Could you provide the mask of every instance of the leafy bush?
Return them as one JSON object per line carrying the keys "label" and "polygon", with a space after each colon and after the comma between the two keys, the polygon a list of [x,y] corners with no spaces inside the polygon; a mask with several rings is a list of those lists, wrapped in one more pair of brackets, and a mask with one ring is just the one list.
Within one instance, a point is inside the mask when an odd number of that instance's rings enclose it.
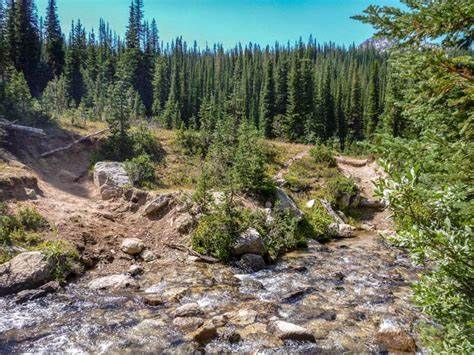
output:
{"label": "leafy bush", "polygon": [[147,154],[151,160],[157,162],[161,161],[164,155],[164,151],[162,147],[159,142],[154,135],[151,130],[149,130],[145,124],[142,124],[137,127],[132,129],[130,135],[131,142],[134,156]]}
{"label": "leafy bush", "polygon": [[227,213],[226,209],[220,207],[220,209],[201,218],[196,228],[193,233],[192,240],[192,245],[193,249],[202,254],[208,254],[220,260],[225,261],[229,260],[231,253],[231,247],[233,243],[238,235],[238,229],[232,214]]}
{"label": "leafy bush", "polygon": [[134,185],[142,186],[149,186],[155,183],[155,166],[148,154],[142,154],[126,161],[125,160],[124,167],[128,174],[131,180]]}
{"label": "leafy bush", "polygon": [[16,217],[14,216],[8,215],[4,214],[6,215],[0,215],[0,245],[7,245],[11,244],[11,234],[17,229],[21,227],[21,226]]}
{"label": "leafy bush", "polygon": [[36,231],[49,226],[49,224],[47,221],[35,208],[26,207],[19,210],[17,215],[18,221],[25,230]]}
{"label": "leafy bush", "polygon": [[185,155],[194,156],[196,155],[204,157],[207,153],[209,146],[209,140],[205,133],[200,131],[193,130],[187,129],[180,129],[177,133],[175,142],[181,150]]}
{"label": "leafy bush", "polygon": [[321,144],[317,145],[316,145],[310,149],[310,155],[316,163],[324,163],[331,167],[335,167],[337,164],[336,165],[336,160],[332,151],[327,146]]}
{"label": "leafy bush", "polygon": [[331,237],[328,233],[328,228],[331,223],[333,223],[333,219],[319,201],[318,199],[313,207],[304,209],[305,217],[311,232],[314,238],[321,240],[327,240]]}
{"label": "leafy bush", "polygon": [[79,258],[77,251],[72,245],[65,241],[61,240],[57,240],[55,241],[47,241],[42,243],[38,245],[35,249],[41,251],[49,259],[53,266],[53,275],[55,279],[59,280],[63,280],[71,269],[73,261]]}
{"label": "leafy bush", "polygon": [[355,195],[359,191],[357,186],[352,179],[340,174],[338,174],[328,179],[326,183],[326,187],[329,191],[328,198],[332,203],[336,202],[338,199],[344,195],[351,196]]}

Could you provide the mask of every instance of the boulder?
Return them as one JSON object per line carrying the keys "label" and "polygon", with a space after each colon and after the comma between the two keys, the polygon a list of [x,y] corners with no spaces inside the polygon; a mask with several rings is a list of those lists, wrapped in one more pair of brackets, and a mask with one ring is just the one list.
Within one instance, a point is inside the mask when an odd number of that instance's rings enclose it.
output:
{"label": "boulder", "polygon": [[122,241],[121,246],[122,247],[120,247],[123,252],[130,255],[136,255],[140,253],[141,253],[144,248],[144,244],[140,239],[136,238],[127,238]]}
{"label": "boulder", "polygon": [[264,259],[260,255],[252,254],[244,254],[239,262],[240,267],[244,270],[248,272],[256,272],[261,270],[265,268],[266,266]]}
{"label": "boulder", "polygon": [[42,285],[49,281],[53,278],[53,266],[46,256],[39,251],[22,253],[16,256],[8,262],[0,265],[0,296],[2,296],[18,292],[27,289],[33,289]]}
{"label": "boulder", "polygon": [[55,281],[50,281],[37,289],[29,290],[25,290],[21,291],[16,295],[15,300],[16,303],[19,304],[23,303],[43,297],[51,293],[57,292],[60,288],[59,282]]}
{"label": "boulder", "polygon": [[153,307],[162,305],[164,302],[162,297],[161,296],[161,295],[155,293],[151,293],[149,294],[145,294],[143,297],[143,301],[146,305],[153,306]]}
{"label": "boulder", "polygon": [[377,341],[388,350],[402,352],[415,352],[416,348],[416,344],[413,338],[395,319],[391,318],[384,318],[380,323],[376,336]]}
{"label": "boulder", "polygon": [[127,288],[138,288],[138,284],[136,280],[129,275],[125,274],[114,274],[116,275],[111,275],[98,278],[91,281],[88,285],[89,288],[95,290],[108,289],[115,290]]}
{"label": "boulder", "polygon": [[295,217],[300,218],[304,215],[303,214],[299,209],[295,203],[287,193],[282,189],[277,187],[275,196],[276,198],[276,207],[280,209],[281,210],[287,210],[291,212]]}
{"label": "boulder", "polygon": [[218,333],[217,331],[218,327],[212,322],[208,322],[204,324],[191,334],[192,339],[200,344],[205,344],[209,342],[218,337]]}
{"label": "boulder", "polygon": [[386,206],[385,202],[384,201],[372,199],[362,198],[360,202],[359,203],[359,207],[369,209],[379,210],[383,210]]}
{"label": "boulder", "polygon": [[94,167],[94,184],[98,187],[105,185],[117,187],[122,188],[128,185],[132,185],[130,179],[124,167],[123,163],[117,162],[97,162]]}
{"label": "boulder", "polygon": [[247,309],[242,309],[233,315],[232,315],[230,319],[232,323],[241,326],[245,326],[254,323],[258,314],[255,310]]}
{"label": "boulder", "polygon": [[192,228],[194,224],[194,220],[192,216],[188,213],[185,213],[180,215],[174,220],[173,225],[178,231],[179,233],[184,234],[188,233]]}
{"label": "boulder", "polygon": [[308,341],[315,342],[314,334],[307,329],[292,323],[287,322],[279,320],[272,322],[269,328],[270,332],[271,332],[276,336],[282,340]]}
{"label": "boulder", "polygon": [[140,253],[140,257],[143,261],[148,262],[149,262],[153,261],[157,259],[157,257],[151,250],[145,249]]}
{"label": "boulder", "polygon": [[145,204],[144,213],[145,216],[159,216],[165,214],[173,203],[174,201],[174,194],[166,194],[162,195],[156,197],[146,205]]}
{"label": "boulder", "polygon": [[265,254],[265,249],[264,245],[263,240],[259,233],[256,229],[252,228],[248,228],[247,230],[240,235],[235,242],[233,246],[232,251],[234,255],[239,256],[245,254],[256,254],[261,255]]}
{"label": "boulder", "polygon": [[172,314],[173,317],[185,317],[202,315],[202,311],[200,307],[197,303],[187,303],[177,308]]}

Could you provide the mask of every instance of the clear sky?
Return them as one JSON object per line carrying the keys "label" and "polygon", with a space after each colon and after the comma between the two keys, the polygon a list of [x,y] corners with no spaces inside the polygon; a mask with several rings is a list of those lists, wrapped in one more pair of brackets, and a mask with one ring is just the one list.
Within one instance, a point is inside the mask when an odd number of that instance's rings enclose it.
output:
{"label": "clear sky", "polygon": [[[370,37],[373,32],[371,27],[350,19],[352,15],[359,13],[370,4],[387,5],[399,5],[399,0],[224,0],[144,0],[145,18],[150,19],[154,17],[157,21],[161,40],[167,42],[180,35],[188,42],[196,40],[202,48],[206,44],[223,43],[227,49],[239,42],[246,43],[251,42],[263,45],[296,40],[301,36],[306,40],[311,33],[320,42],[332,41],[341,44],[359,43]],[[113,29],[121,35],[125,32],[128,17],[130,0],[57,0],[58,10],[61,20],[63,32],[69,32],[71,20],[80,18],[87,30],[97,27],[101,17],[110,23]],[[36,0],[39,15],[43,16],[48,0]]]}

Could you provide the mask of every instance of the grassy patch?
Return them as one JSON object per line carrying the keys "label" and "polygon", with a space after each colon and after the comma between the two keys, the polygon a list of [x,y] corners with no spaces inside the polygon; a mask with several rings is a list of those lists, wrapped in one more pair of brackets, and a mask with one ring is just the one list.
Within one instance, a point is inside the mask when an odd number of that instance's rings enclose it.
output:
{"label": "grassy patch", "polygon": [[56,280],[64,280],[64,279],[72,268],[72,263],[79,258],[77,251],[72,245],[65,241],[61,240],[54,241],[46,241],[40,244],[33,248],[35,250],[41,251],[48,259],[52,263],[53,267],[53,275]]}

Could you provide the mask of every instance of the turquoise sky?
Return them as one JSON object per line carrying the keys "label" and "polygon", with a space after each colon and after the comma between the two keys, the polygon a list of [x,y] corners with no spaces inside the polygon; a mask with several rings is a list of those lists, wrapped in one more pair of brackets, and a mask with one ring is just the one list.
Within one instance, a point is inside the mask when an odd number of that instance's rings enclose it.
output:
{"label": "turquoise sky", "polygon": [[[243,0],[144,0],[145,17],[149,19],[153,17],[157,20],[161,39],[166,42],[180,35],[188,42],[195,40],[202,46],[219,42],[228,48],[239,42],[246,43],[273,44],[276,40],[283,42],[296,40],[301,36],[306,40],[311,33],[320,42],[331,41],[341,44],[360,43],[373,34],[371,27],[350,19],[351,15],[359,13],[370,4],[389,5],[399,5],[399,0]],[[69,31],[71,20],[80,18],[87,29],[96,28],[101,16],[120,34],[124,33],[127,22],[130,0],[57,0],[59,14],[64,32]],[[36,0],[39,16],[44,14],[47,0]]]}

